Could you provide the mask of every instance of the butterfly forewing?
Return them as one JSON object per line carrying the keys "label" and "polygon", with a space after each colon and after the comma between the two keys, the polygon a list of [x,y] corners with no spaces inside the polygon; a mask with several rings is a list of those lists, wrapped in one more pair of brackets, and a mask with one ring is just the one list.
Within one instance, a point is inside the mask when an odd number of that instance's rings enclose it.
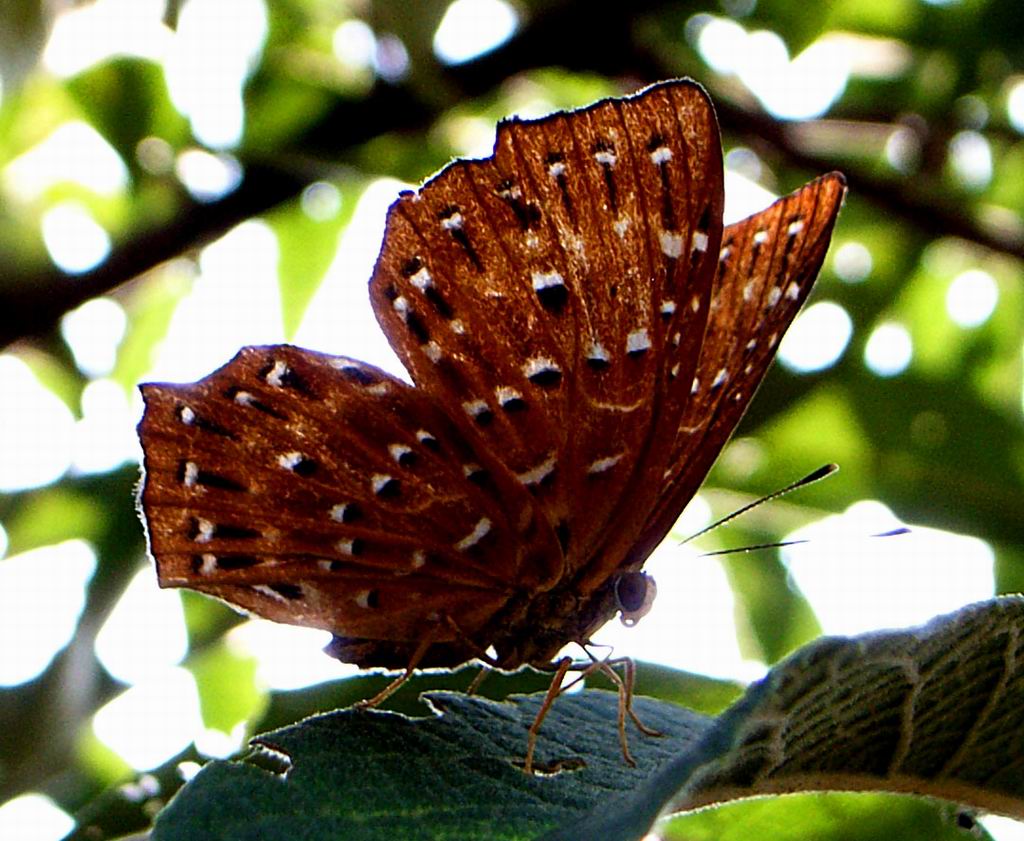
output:
{"label": "butterfly forewing", "polygon": [[[684,84],[653,89],[634,99],[607,101],[580,111],[530,122],[513,121],[500,126],[493,159],[454,164],[414,194],[406,194],[390,211],[385,242],[370,288],[378,318],[416,383],[453,410],[455,423],[489,455],[488,466],[506,472],[534,495],[566,553],[569,574],[588,560],[609,517],[629,491],[631,509],[657,496],[657,487],[643,484],[642,499],[636,499],[639,475],[661,470],[668,453],[660,443],[674,432],[683,403],[665,390],[672,367],[691,378],[707,311],[721,230],[721,155],[711,106],[698,86]],[[664,349],[676,338],[671,365]]]}
{"label": "butterfly forewing", "polygon": [[146,452],[142,503],[162,585],[201,588],[262,615],[325,628],[340,634],[390,640],[417,639],[437,621],[439,600],[456,612],[469,634],[507,600],[513,585],[535,586],[545,571],[531,566],[516,536],[522,525],[511,520],[504,500],[515,499],[520,488],[494,486],[479,471],[476,457],[459,432],[425,394],[361,362],[280,346],[245,348],[228,365],[195,385],[149,385],[143,388],[147,411],[140,429]]}

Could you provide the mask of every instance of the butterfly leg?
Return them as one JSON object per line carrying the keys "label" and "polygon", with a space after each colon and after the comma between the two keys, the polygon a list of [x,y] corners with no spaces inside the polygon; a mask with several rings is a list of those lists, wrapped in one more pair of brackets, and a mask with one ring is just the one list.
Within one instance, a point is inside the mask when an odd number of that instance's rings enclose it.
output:
{"label": "butterfly leg", "polygon": [[[636,767],[636,762],[629,749],[625,723],[627,712],[644,733],[647,729],[639,722],[632,708],[633,678],[632,661],[627,658],[615,661],[596,660],[586,668],[584,674],[589,674],[599,670],[616,684],[618,692],[618,704],[617,725],[621,748],[625,762],[632,767]],[[624,664],[626,671],[626,676],[625,680],[616,673],[614,665]]]}
{"label": "butterfly leg", "polygon": [[474,695],[487,677],[492,673],[492,669],[486,664],[482,664],[479,672],[474,678],[465,692],[469,695]]}
{"label": "butterfly leg", "polygon": [[376,707],[389,697],[410,679],[418,666],[435,640],[430,636],[419,643],[403,673],[393,680],[379,692],[370,698],[354,703],[354,708],[363,709]]}
{"label": "butterfly leg", "polygon": [[573,665],[572,658],[564,657],[558,662],[555,674],[550,684],[544,699],[528,731],[527,751],[523,763],[523,771],[529,775],[533,775],[533,761],[539,729],[554,702],[562,692],[562,682],[567,672]]}
{"label": "butterfly leg", "polygon": [[500,665],[499,661],[487,653],[487,651],[471,639],[451,616],[444,615],[443,620],[455,633],[457,639],[467,645],[474,653],[475,659],[481,662],[481,670],[474,678],[465,692],[469,695],[473,695],[491,672]]}
{"label": "butterfly leg", "polygon": [[[637,728],[646,735],[657,737],[663,736],[663,733],[643,724],[633,709],[633,702],[636,668],[635,663],[631,658],[626,657],[615,660],[600,661],[600,670],[612,679],[619,688],[620,712],[620,726],[624,729],[624,720],[627,713]],[[620,678],[614,668],[619,665],[623,666],[624,676]]]}

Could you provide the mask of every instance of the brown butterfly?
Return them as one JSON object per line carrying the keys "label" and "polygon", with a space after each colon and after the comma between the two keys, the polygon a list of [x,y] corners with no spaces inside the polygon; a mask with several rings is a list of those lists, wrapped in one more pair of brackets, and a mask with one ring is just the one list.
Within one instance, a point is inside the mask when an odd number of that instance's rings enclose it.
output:
{"label": "brown butterfly", "polygon": [[499,124],[493,156],[454,162],[416,191],[403,192],[389,211],[384,243],[369,285],[374,312],[415,386],[357,360],[287,346],[247,347],[222,368],[193,385],[142,385],[146,411],[139,429],[145,456],[141,504],[161,586],[194,588],[266,618],[332,631],[331,655],[359,666],[406,670],[395,686],[416,667],[453,666],[479,658],[497,667],[548,666],[567,642],[583,643],[616,613],[633,622],[648,609],[654,586],[640,569],[694,494],[739,420],[819,272],[845,189],[841,174],[826,175],[742,222],[723,228],[722,151],[713,107],[700,85],[686,80],[658,83],[633,96],[529,121],[514,119]]}

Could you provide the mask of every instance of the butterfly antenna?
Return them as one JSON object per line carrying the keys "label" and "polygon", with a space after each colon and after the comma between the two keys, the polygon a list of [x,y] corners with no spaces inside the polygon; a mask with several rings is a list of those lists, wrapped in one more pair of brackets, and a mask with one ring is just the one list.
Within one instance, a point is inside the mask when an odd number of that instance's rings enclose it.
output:
{"label": "butterfly antenna", "polygon": [[[803,544],[810,543],[811,539],[797,539],[786,541],[772,542],[718,550],[702,553],[700,557],[709,557],[743,553],[775,548],[783,548]],[[887,531],[868,535],[869,538],[876,538],[889,537],[911,533],[909,527],[898,527]]]}
{"label": "butterfly antenna", "polygon": [[[839,468],[838,464],[830,463],[815,470],[798,480],[778,490],[774,491],[747,504],[691,535],[682,541],[680,545],[684,545],[709,532],[731,521],[756,507],[796,490],[821,480],[837,472]],[[753,546],[740,550],[727,550],[708,554],[723,554],[730,551],[749,551],[773,546],[792,545],[789,543],[782,544],[765,544],[761,546]],[[795,544],[807,541],[798,540],[791,543]]]}

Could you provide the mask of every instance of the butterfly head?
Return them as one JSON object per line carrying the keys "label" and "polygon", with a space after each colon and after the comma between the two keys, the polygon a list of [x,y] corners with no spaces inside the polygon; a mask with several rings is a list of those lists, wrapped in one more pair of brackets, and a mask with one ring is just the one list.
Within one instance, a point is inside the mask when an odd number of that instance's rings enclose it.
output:
{"label": "butterfly head", "polygon": [[623,572],[614,581],[614,595],[620,614],[620,621],[628,627],[634,626],[651,610],[657,591],[656,582],[651,576],[641,571]]}

